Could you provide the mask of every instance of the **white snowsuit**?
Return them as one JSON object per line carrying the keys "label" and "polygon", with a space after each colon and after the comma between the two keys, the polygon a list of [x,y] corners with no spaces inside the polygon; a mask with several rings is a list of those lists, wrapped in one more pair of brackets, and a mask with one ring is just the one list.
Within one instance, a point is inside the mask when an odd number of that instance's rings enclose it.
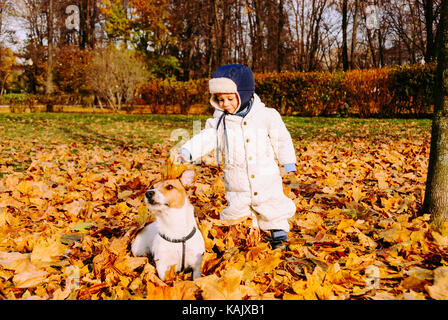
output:
{"label": "white snowsuit", "polygon": [[234,219],[250,215],[257,216],[258,224],[262,230],[280,229],[289,232],[288,218],[292,217],[296,210],[295,204],[283,192],[282,179],[276,158],[281,165],[296,163],[296,157],[291,137],[280,115],[275,109],[266,107],[255,93],[254,100],[250,111],[244,118],[236,115],[229,114],[225,116],[227,139],[227,143],[222,123],[216,131],[217,124],[222,114],[222,110],[216,109],[214,117],[207,120],[204,129],[182,146],[190,152],[193,161],[207,154],[218,147],[223,163],[224,180],[228,205],[221,213],[220,219]]}

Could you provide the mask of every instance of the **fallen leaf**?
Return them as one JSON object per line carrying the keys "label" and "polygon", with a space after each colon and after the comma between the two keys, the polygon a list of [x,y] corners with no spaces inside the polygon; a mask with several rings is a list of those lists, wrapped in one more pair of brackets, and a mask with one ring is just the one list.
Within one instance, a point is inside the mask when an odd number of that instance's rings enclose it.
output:
{"label": "fallen leaf", "polygon": [[30,260],[33,264],[42,266],[45,265],[55,264],[62,254],[65,252],[66,248],[61,242],[60,236],[56,234],[54,236],[47,238],[39,238],[37,242],[34,245],[33,250],[30,256]]}
{"label": "fallen leaf", "polygon": [[438,267],[438,268],[434,270],[434,282],[432,286],[428,286],[426,290],[433,299],[440,300],[447,300],[448,298],[448,267],[444,266],[442,267]]}
{"label": "fallen leaf", "polygon": [[41,270],[36,270],[32,271],[18,272],[13,278],[13,282],[16,288],[29,288],[34,287],[45,281],[47,276],[48,272]]}
{"label": "fallen leaf", "polygon": [[214,274],[200,278],[199,278],[194,281],[196,285],[200,287],[202,291],[202,296],[207,300],[240,300],[244,297],[245,293],[243,289],[240,285],[242,277],[242,272],[235,269],[226,270],[221,278]]}

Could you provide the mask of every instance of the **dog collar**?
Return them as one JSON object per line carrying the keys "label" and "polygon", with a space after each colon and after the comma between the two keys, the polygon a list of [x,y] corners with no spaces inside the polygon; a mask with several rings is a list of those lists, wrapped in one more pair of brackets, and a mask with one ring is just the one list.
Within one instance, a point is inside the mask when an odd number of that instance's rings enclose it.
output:
{"label": "dog collar", "polygon": [[185,266],[185,247],[186,241],[187,241],[193,237],[196,232],[196,227],[194,226],[191,232],[186,236],[182,238],[178,239],[172,239],[161,233],[158,234],[165,240],[169,242],[176,243],[182,243],[182,261],[181,272],[184,270]]}

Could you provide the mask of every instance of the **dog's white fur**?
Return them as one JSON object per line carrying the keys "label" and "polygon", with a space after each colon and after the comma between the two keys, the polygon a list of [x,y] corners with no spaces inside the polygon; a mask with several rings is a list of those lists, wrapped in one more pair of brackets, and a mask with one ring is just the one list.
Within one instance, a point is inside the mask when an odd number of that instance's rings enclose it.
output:
{"label": "dog's white fur", "polygon": [[[202,263],[202,257],[205,250],[204,240],[195,220],[194,213],[194,209],[185,193],[181,192],[173,195],[179,197],[185,197],[183,207],[177,208],[170,207],[169,202],[162,192],[163,183],[158,188],[147,190],[154,193],[150,202],[145,195],[145,198],[148,208],[156,213],[156,221],[143,228],[137,235],[132,244],[131,251],[134,256],[142,256],[151,255],[156,263],[156,267],[159,278],[164,279],[166,272],[170,269],[172,265],[176,265],[176,271],[180,271],[182,263],[182,243],[176,243],[170,242],[162,238],[160,234],[164,235],[170,239],[180,239],[187,236],[195,226],[196,231],[192,238],[186,241],[185,246],[185,267],[191,267],[193,271],[193,278],[195,279],[201,276],[200,268]],[[180,179],[182,186],[187,186],[192,183],[194,176],[194,170],[188,170],[183,173]],[[181,198],[176,199],[182,201]]]}

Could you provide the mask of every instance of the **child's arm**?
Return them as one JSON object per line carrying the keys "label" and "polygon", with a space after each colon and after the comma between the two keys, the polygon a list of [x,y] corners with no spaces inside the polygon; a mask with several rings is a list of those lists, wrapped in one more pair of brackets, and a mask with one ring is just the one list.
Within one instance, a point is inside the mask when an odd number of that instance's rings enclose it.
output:
{"label": "child's arm", "polygon": [[295,162],[296,164],[296,158],[294,146],[292,141],[291,136],[284,123],[282,119],[280,114],[274,109],[269,109],[271,112],[271,114],[268,121],[270,122],[269,131],[269,136],[276,156],[281,165],[283,165],[286,173],[292,172],[296,171]]}
{"label": "child's arm", "polygon": [[185,161],[195,160],[207,154],[213,150],[216,146],[216,129],[215,118],[211,118],[206,121],[206,124],[204,129],[194,136],[182,146],[178,154],[178,158]]}

